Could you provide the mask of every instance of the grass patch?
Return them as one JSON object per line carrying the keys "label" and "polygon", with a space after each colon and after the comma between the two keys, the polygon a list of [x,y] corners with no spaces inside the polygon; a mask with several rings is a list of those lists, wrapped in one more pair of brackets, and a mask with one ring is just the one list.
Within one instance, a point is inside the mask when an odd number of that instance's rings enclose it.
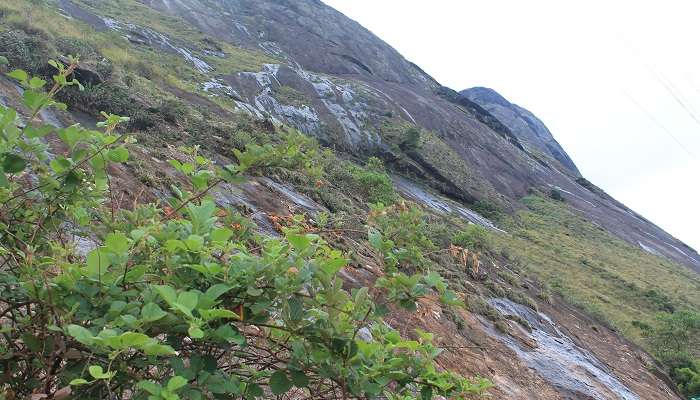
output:
{"label": "grass patch", "polygon": [[700,277],[689,269],[666,259],[651,255],[601,230],[594,224],[575,213],[564,203],[539,196],[528,196],[522,200],[528,209],[505,221],[505,228],[511,234],[493,234],[491,238],[497,248],[507,248],[509,254],[522,260],[526,271],[533,274],[553,291],[561,293],[570,302],[578,305],[604,323],[617,327],[625,336],[644,345],[643,334],[639,323],[651,326],[658,326],[657,313],[685,309],[700,310]]}
{"label": "grass patch", "polygon": [[284,85],[275,89],[275,97],[279,102],[299,108],[307,105],[308,101],[303,93],[289,86]]}

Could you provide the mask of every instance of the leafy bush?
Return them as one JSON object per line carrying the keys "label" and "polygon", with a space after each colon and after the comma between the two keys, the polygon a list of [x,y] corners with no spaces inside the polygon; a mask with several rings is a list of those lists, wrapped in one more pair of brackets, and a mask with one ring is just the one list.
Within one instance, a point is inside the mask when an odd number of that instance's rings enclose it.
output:
{"label": "leafy bush", "polygon": [[653,354],[673,370],[677,368],[689,367],[693,359],[699,356],[698,351],[700,348],[700,314],[688,311],[681,311],[670,314],[664,313],[657,315],[658,324],[652,329],[645,332],[647,337],[648,342]]}
{"label": "leafy bush", "polygon": [[396,196],[391,179],[386,172],[382,163],[377,157],[370,157],[366,167],[353,166],[351,172],[355,185],[360,192],[363,198],[367,199],[368,202],[373,203],[391,204],[396,200]]}
{"label": "leafy bush", "polygon": [[486,251],[491,247],[488,235],[488,231],[482,226],[474,224],[470,224],[463,230],[455,234],[452,240],[455,245],[475,251]]}
{"label": "leafy bush", "polygon": [[405,133],[403,137],[399,146],[402,150],[406,152],[410,152],[415,151],[418,147],[420,143],[420,131],[414,127],[410,127]]}
{"label": "leafy bush", "polygon": [[680,392],[686,395],[690,398],[693,398],[700,395],[700,360],[696,360],[690,366],[676,369],[672,375],[675,381],[678,382],[678,387]]}
{"label": "leafy bush", "polygon": [[485,300],[482,297],[474,295],[468,295],[465,301],[466,308],[470,311],[477,314],[481,315],[494,322],[504,319],[502,315],[497,309],[492,306]]}
{"label": "leafy bush", "polygon": [[503,217],[504,212],[502,208],[498,205],[487,200],[480,200],[473,204],[470,208],[486,218],[493,220],[498,220]]}
{"label": "leafy bush", "polygon": [[46,60],[43,55],[47,52],[46,46],[39,38],[29,35],[21,30],[10,30],[0,33],[0,54],[8,59],[10,64],[14,67],[24,69],[36,73],[45,66]]}
{"label": "leafy bush", "polygon": [[508,283],[513,286],[518,286],[520,281],[518,277],[514,274],[508,271],[503,270],[499,270],[497,273],[498,276]]}
{"label": "leafy bush", "polygon": [[260,145],[253,143],[247,143],[245,151],[233,148],[234,155],[237,159],[242,172],[253,174],[268,172],[276,168],[282,168],[292,170],[302,170],[308,175],[316,179],[321,177],[327,162],[330,158],[319,146],[315,140],[297,132],[293,132],[285,135],[280,143]]}
{"label": "leafy bush", "polygon": [[386,270],[392,272],[398,269],[426,269],[430,264],[429,259],[423,253],[436,251],[436,247],[429,237],[425,234],[427,224],[424,213],[419,208],[402,203],[387,207],[381,204],[373,206],[369,218],[371,228],[369,238],[371,245],[383,255]]}
{"label": "leafy bush", "polygon": [[539,310],[538,306],[535,300],[521,292],[517,290],[513,289],[506,289],[505,292],[507,298],[515,302],[526,306],[536,311],[540,311]]}
{"label": "leafy bush", "polygon": [[[128,119],[106,113],[101,132],[86,130],[77,125],[61,129],[37,123],[35,117],[45,107],[62,107],[52,96],[76,82],[69,78],[77,63],[67,66],[52,62],[57,71],[51,91],[43,92],[44,81],[17,70],[9,74],[24,86],[24,103],[32,113],[26,125],[21,125],[14,110],[0,107],[0,292],[0,351],[0,396],[22,398],[31,396],[140,399],[267,398],[292,393],[319,398],[367,398],[395,396],[405,398],[461,397],[485,391],[491,383],[481,379],[474,381],[437,369],[433,360],[441,351],[432,344],[432,335],[419,331],[416,340],[405,340],[384,322],[366,287],[346,292],[337,273],[348,261],[319,237],[290,227],[281,238],[262,238],[245,234],[239,216],[216,207],[206,193],[219,182],[240,182],[242,173],[259,165],[255,154],[238,153],[241,164],[218,168],[192,150],[192,162],[172,162],[173,166],[191,181],[192,193],[175,187],[176,196],[163,204],[144,204],[129,210],[115,209],[111,203],[107,164],[127,161],[129,136],[114,134],[116,127]],[[51,154],[41,138],[53,132],[67,150],[65,154]],[[438,274],[420,278],[431,287],[444,291],[446,286]],[[92,244],[77,253],[75,235]],[[25,181],[37,183],[31,188],[22,185]]]}
{"label": "leafy bush", "polygon": [[557,201],[565,201],[565,199],[562,194],[561,191],[555,188],[552,188],[549,195],[550,198]]}

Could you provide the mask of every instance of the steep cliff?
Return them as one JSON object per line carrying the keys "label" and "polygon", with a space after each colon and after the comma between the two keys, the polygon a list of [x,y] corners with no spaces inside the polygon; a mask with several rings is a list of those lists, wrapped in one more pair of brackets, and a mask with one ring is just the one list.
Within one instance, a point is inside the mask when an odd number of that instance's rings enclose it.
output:
{"label": "steep cliff", "polygon": [[[123,197],[134,201],[164,197],[174,176],[163,159],[178,152],[178,145],[198,145],[220,164],[232,160],[232,152],[294,128],[316,139],[338,159],[336,169],[310,184],[296,172],[278,169],[241,186],[226,186],[216,190],[217,202],[236,207],[251,217],[265,234],[276,235],[280,215],[298,213],[317,219],[318,214],[338,216],[357,231],[368,216],[368,196],[361,197],[359,188],[345,184],[351,165],[364,164],[372,155],[382,159],[392,175],[393,187],[403,198],[418,204],[435,220],[477,224],[489,229],[499,247],[483,250],[482,275],[475,277],[441,258],[436,263],[472,307],[454,312],[427,298],[415,314],[394,310],[388,323],[404,333],[419,327],[437,333],[447,352],[440,358],[442,367],[492,379],[496,398],[585,399],[655,399],[678,398],[672,383],[639,344],[643,344],[641,322],[650,322],[663,307],[700,308],[700,254],[588,182],[542,121],[489,88],[474,88],[458,92],[443,86],[366,29],[318,0],[60,0],[36,4],[23,0],[19,6],[3,0],[0,52],[15,66],[50,75],[43,61],[61,54],[81,54],[82,64],[75,75],[87,82],[85,92],[73,90],[60,94],[73,111],[41,116],[54,125],[94,125],[101,110],[132,116],[129,128],[138,134],[137,161],[112,173]],[[343,271],[348,288],[371,283],[382,274],[377,256],[352,247],[368,238],[348,236],[337,240],[358,253],[354,263]],[[0,89],[5,105],[19,105],[17,88],[3,79]],[[679,289],[658,301],[649,291],[668,292]],[[545,198],[555,191],[565,202]],[[549,285],[560,291],[553,297]]]}

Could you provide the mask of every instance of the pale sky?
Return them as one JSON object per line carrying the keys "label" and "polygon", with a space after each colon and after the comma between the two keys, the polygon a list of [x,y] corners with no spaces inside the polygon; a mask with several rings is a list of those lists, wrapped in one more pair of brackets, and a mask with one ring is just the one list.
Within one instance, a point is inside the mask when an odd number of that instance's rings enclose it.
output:
{"label": "pale sky", "polygon": [[456,90],[477,86],[491,87],[512,102],[529,109],[546,124],[577,165],[584,176],[633,209],[696,249],[700,250],[700,178],[700,10],[700,1],[633,1],[449,0],[323,0],[377,35],[444,85]]}

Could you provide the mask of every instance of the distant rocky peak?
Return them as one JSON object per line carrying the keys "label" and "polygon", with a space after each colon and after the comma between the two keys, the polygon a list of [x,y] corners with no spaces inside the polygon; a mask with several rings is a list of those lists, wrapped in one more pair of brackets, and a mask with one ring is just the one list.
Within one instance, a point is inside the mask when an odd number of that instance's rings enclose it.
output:
{"label": "distant rocky peak", "polygon": [[565,170],[576,177],[580,177],[580,173],[575,164],[542,121],[528,110],[510,102],[493,89],[482,87],[476,87],[459,92],[459,93],[489,112],[512,132],[525,147],[531,156],[541,161],[542,156],[551,157],[563,166]]}

